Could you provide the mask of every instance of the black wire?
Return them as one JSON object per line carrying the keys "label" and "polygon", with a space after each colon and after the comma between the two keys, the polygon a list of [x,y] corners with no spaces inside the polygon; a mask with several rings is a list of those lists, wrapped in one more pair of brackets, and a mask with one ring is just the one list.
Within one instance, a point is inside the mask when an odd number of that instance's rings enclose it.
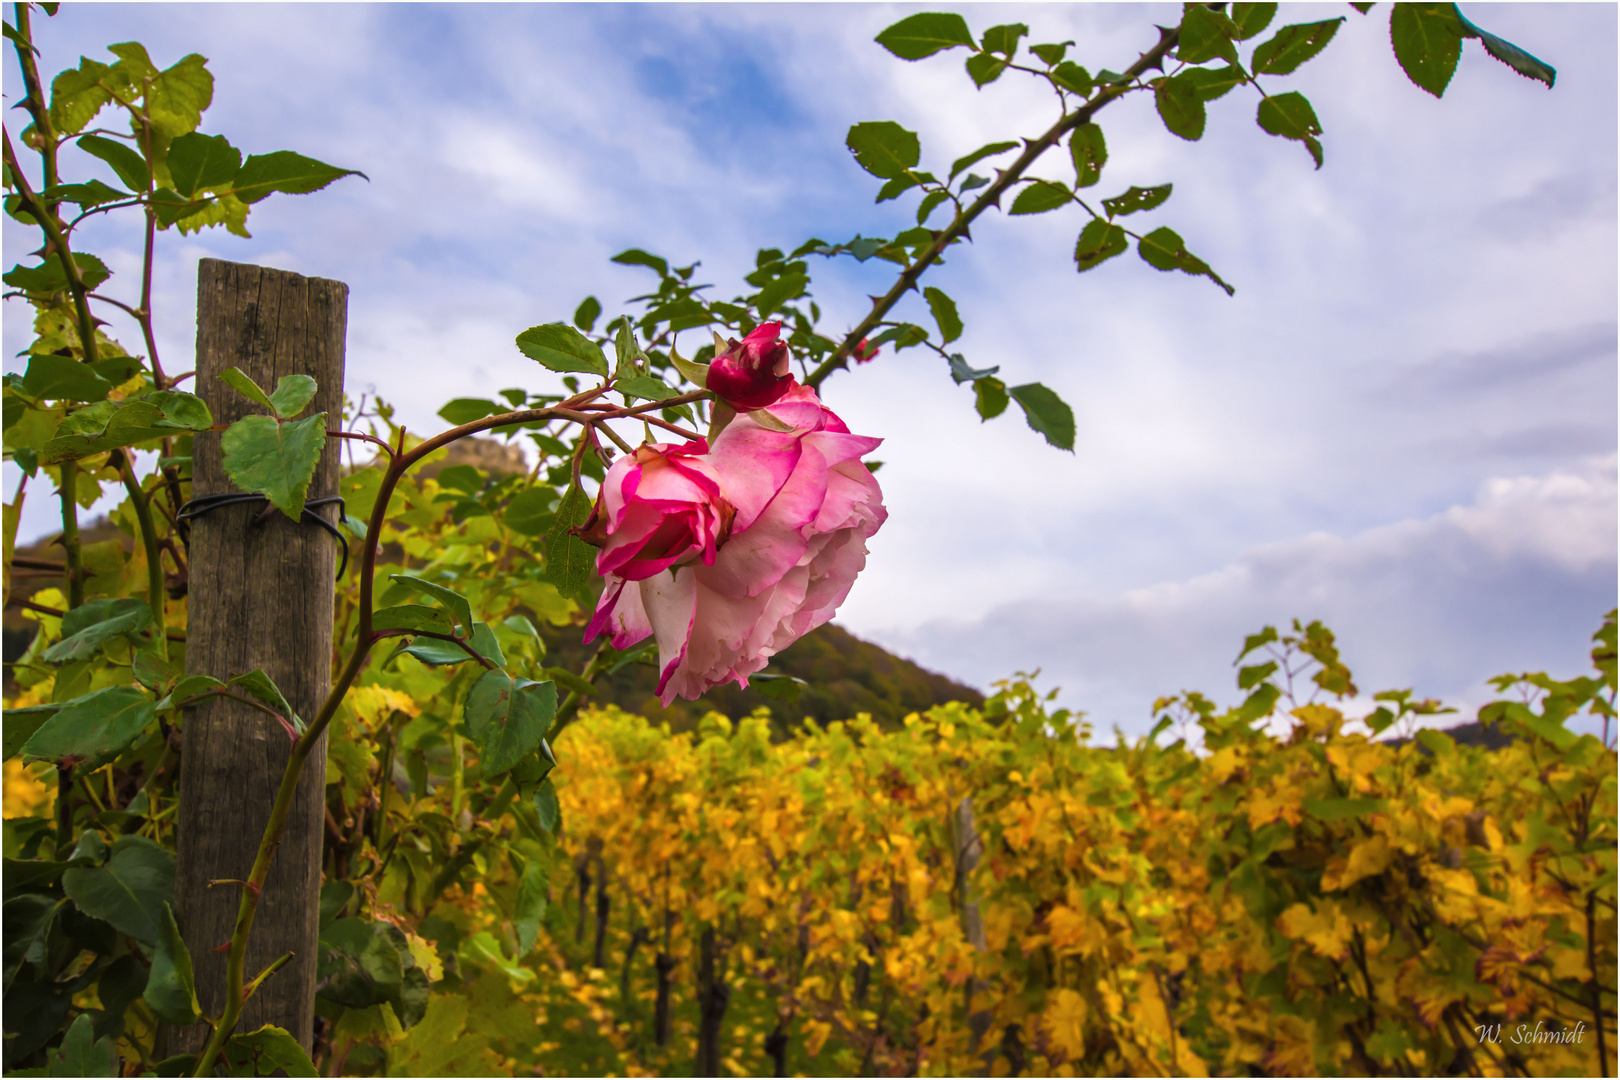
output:
{"label": "black wire", "polygon": [[[222,507],[253,502],[267,503],[266,511],[255,517],[250,524],[257,526],[267,519],[270,510],[268,498],[261,494],[236,492],[224,494],[197,496],[182,505],[176,517],[176,523],[193,520]],[[346,507],[343,499],[337,495],[306,501],[300,520],[317,524],[340,543],[342,556],[336,577],[340,580],[345,572],[349,555],[349,549],[346,538],[338,528],[311,509],[337,503],[340,518],[346,516]]]}

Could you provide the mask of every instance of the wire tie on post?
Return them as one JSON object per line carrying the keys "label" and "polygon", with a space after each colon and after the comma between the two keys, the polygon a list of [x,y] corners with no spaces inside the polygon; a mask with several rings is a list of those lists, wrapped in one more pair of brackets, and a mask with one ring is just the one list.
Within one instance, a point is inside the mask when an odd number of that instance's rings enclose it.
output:
{"label": "wire tie on post", "polygon": [[[175,522],[192,521],[222,507],[253,502],[265,502],[266,508],[252,519],[251,524],[256,527],[271,517],[276,509],[263,494],[235,492],[224,494],[197,496],[182,505]],[[347,539],[339,528],[315,512],[313,508],[334,504],[338,506],[340,519],[346,516],[346,506],[343,498],[336,495],[305,501],[300,520],[316,524],[334,537],[341,545],[341,560],[336,576],[340,581],[346,569],[349,553]]]}

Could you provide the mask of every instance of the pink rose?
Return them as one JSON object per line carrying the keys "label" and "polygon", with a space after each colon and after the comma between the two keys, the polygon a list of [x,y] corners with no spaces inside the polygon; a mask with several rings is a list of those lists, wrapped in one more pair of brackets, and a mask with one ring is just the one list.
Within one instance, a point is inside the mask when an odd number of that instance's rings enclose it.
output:
{"label": "pink rose", "polygon": [[796,384],[790,372],[790,354],[786,345],[778,340],[781,323],[767,322],[758,326],[740,342],[730,339],[727,350],[716,355],[709,367],[706,388],[742,413],[775,403]]}
{"label": "pink rose", "polygon": [[660,654],[659,696],[666,706],[677,696],[694,700],[712,687],[734,680],[743,685],[777,653],[833,615],[866,562],[866,541],[886,519],[879,486],[859,458],[882,443],[880,439],[856,436],[806,387],[793,386],[769,411],[795,428],[778,433],[741,414],[707,448],[704,443],[650,444],[618,459],[607,472],[584,536],[602,545],[597,564],[605,586],[585,641],[607,632],[620,650],[655,634]]}

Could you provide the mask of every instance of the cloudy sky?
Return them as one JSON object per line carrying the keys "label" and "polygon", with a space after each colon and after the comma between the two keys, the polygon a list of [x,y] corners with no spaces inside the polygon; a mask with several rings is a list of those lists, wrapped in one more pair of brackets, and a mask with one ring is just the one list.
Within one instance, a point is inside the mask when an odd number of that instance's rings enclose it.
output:
{"label": "cloudy sky", "polygon": [[[1055,388],[1076,408],[1076,453],[1052,451],[1014,413],[983,426],[937,360],[914,349],[829,381],[824,396],[856,431],[881,436],[889,519],[838,621],[854,632],[977,686],[1028,669],[1103,729],[1146,730],[1153,698],[1187,688],[1235,701],[1232,662],[1244,633],[1297,617],[1332,625],[1364,692],[1402,686],[1470,708],[1489,698],[1485,678],[1509,669],[1581,674],[1591,634],[1616,599],[1616,9],[1610,5],[1488,5],[1469,9],[1478,22],[1558,67],[1556,90],[1523,79],[1469,43],[1444,101],[1407,83],[1389,48],[1387,4],[1349,18],[1324,55],[1275,86],[1306,93],[1325,127],[1326,167],[1255,127],[1253,92],[1216,101],[1202,142],[1170,137],[1140,94],[1102,114],[1112,156],[1098,193],[1174,180],[1175,196],[1152,217],[1173,228],[1238,291],[1152,269],[1130,254],[1080,276],[1069,259],[1082,211],[985,220],[931,279],[958,299],[968,361]],[[519,329],[565,317],[590,293],[613,315],[651,276],[607,259],[629,245],[701,265],[718,298],[735,294],[757,248],[892,233],[913,223],[914,197],[874,206],[877,185],[843,149],[850,123],[890,118],[921,134],[924,167],[938,172],[983,142],[1039,133],[1053,121],[1050,97],[1014,75],[975,91],[956,52],[908,65],[871,42],[878,30],[917,8],[898,5],[72,5],[35,30],[53,72],[118,41],[141,40],[161,65],[194,51],[209,57],[217,88],[203,125],[251,153],[287,148],[368,173],[310,197],[277,196],[254,209],[251,241],[221,233],[167,238],[156,289],[166,368],[188,367],[198,257],[260,263],[350,283],[348,391],[381,391],[417,431],[437,430],[443,400],[548,381],[511,343]],[[1075,40],[1072,59],[1121,71],[1177,17],[1178,5],[961,5],[972,28],[1023,20],[1036,41]],[[891,279],[879,264],[812,266],[830,330],[852,325]],[[136,287],[132,221],[113,221],[81,241]],[[8,356],[26,345],[26,317],[8,300],[3,335]],[[28,500],[24,537],[51,530],[43,491]],[[1328,17],[1323,6],[1285,5],[1273,26]],[[9,220],[4,235],[8,266],[32,244]],[[1035,173],[1064,176],[1056,154]]]}

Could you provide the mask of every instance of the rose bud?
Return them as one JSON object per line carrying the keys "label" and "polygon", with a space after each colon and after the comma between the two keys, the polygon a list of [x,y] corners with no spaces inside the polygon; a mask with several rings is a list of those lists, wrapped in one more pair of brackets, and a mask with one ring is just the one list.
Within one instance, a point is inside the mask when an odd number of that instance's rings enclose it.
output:
{"label": "rose bud", "polygon": [[768,322],[758,326],[741,341],[730,339],[725,350],[717,354],[709,366],[706,387],[740,412],[749,412],[773,404],[796,384],[790,372],[790,354],[786,345],[777,340],[782,326],[779,322]]}
{"label": "rose bud", "polygon": [[871,361],[881,352],[881,348],[869,346],[867,338],[863,338],[855,349],[854,354],[857,363],[865,363]]}

